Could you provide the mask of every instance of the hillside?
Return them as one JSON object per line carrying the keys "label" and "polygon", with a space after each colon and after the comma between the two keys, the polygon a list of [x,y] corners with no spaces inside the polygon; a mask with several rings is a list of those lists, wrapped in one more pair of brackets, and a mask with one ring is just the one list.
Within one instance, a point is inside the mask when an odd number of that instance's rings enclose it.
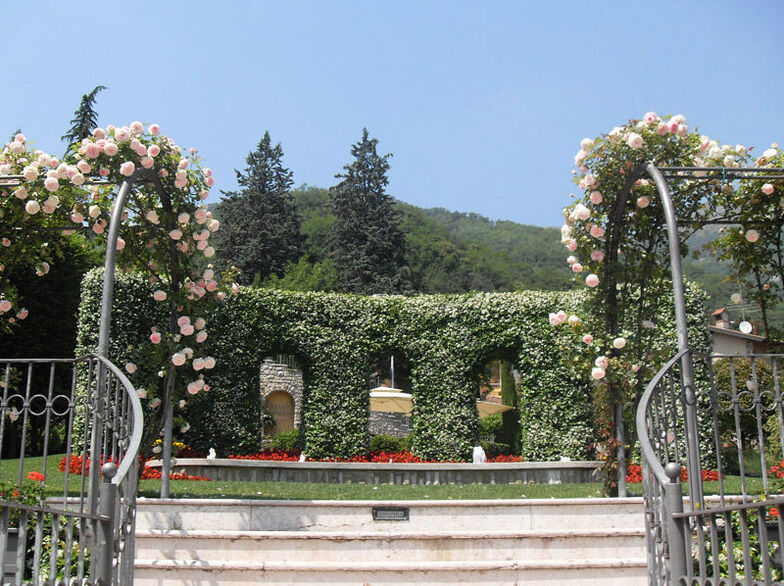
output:
{"label": "hillside", "polygon": [[[402,216],[402,227],[408,243],[407,258],[416,290],[429,293],[480,290],[486,291],[531,289],[566,290],[574,286],[573,277],[565,262],[566,252],[560,242],[559,228],[531,226],[509,221],[493,221],[479,214],[455,212],[440,208],[425,209],[397,201],[396,205]],[[702,251],[703,246],[717,236],[717,228],[709,227],[694,235],[689,241],[689,256],[682,261],[686,277],[701,283],[711,297],[709,309],[730,304],[729,296],[738,290],[731,284],[724,281],[727,272],[723,264]],[[329,197],[326,189],[302,185],[292,192],[303,220],[302,230],[307,238],[307,254],[311,262],[325,259],[326,239],[332,220],[329,210]]]}

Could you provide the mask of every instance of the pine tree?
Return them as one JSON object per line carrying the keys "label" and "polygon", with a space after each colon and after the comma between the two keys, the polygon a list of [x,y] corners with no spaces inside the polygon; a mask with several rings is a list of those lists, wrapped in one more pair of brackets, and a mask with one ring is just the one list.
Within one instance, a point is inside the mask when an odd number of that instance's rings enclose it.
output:
{"label": "pine tree", "polygon": [[240,192],[223,192],[222,201],[216,206],[215,214],[221,221],[221,229],[214,234],[219,258],[224,266],[234,265],[242,271],[238,280],[244,284],[250,284],[274,274],[281,276],[287,263],[296,263],[302,253],[302,239],[300,232],[301,220],[289,191],[293,183],[293,173],[282,165],[283,152],[280,144],[273,146],[268,132],[265,132],[255,151],[249,153],[246,159],[247,166],[243,172],[235,170]]}
{"label": "pine tree", "polygon": [[379,156],[376,150],[378,139],[370,139],[365,127],[361,141],[352,146],[351,153],[355,160],[349,165],[344,166],[345,173],[336,175],[342,181],[330,190],[332,211],[335,217],[329,238],[330,256],[338,275],[338,288],[343,291],[366,294],[404,292],[411,290],[408,271],[403,262],[405,240],[399,226],[400,216],[393,206],[392,198],[385,192],[390,154]]}
{"label": "pine tree", "polygon": [[74,117],[71,121],[71,126],[66,134],[61,137],[61,140],[67,142],[69,146],[91,135],[92,130],[97,127],[98,114],[94,107],[95,101],[99,92],[108,88],[102,85],[97,85],[90,93],[83,95],[79,107],[74,113]]}

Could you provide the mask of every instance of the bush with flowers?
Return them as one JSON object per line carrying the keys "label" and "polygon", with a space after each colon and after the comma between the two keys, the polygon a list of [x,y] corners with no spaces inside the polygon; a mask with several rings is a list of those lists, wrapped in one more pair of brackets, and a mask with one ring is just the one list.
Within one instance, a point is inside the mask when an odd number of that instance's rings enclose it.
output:
{"label": "bush with flowers", "polygon": [[[216,360],[206,351],[206,318],[213,304],[228,293],[209,261],[215,252],[208,239],[220,226],[203,202],[214,182],[211,169],[201,167],[196,149],[183,150],[154,123],[146,127],[139,121],[124,126],[96,128],[91,136],[73,145],[63,160],[31,147],[26,137],[18,133],[0,152],[0,312],[3,328],[26,316],[27,311],[19,305],[13,284],[2,276],[7,266],[24,267],[43,278],[57,257],[52,233],[84,232],[100,244],[108,233],[117,186],[126,179],[135,182],[122,215],[117,241],[118,267],[133,270],[153,289],[148,293],[157,306],[147,312],[146,336],[118,349],[119,337],[115,328],[111,356],[120,362],[149,405],[175,404],[210,387],[203,374],[213,368]],[[164,409],[152,410],[144,429],[147,434],[146,449],[162,427]],[[95,338],[88,343],[83,335],[78,349],[82,352],[95,350]],[[97,333],[99,315],[95,314],[90,324]],[[182,428],[189,425],[180,414],[177,425]]]}
{"label": "bush with flowers", "polygon": [[[776,146],[753,161],[749,149],[741,145],[722,145],[690,128],[683,115],[663,116],[650,112],[595,139],[585,138],[575,157],[575,180],[581,192],[564,212],[565,222],[561,232],[569,263],[576,277],[592,291],[577,334],[587,345],[580,362],[595,382],[595,403],[610,467],[614,466],[615,449],[625,444],[624,419],[630,419],[630,410],[622,406],[635,405],[644,385],[671,354],[656,337],[656,330],[673,322],[671,314],[656,313],[656,304],[670,291],[669,254],[662,203],[645,167],[651,162],[660,167],[710,167],[725,169],[751,165],[765,167],[783,163]],[[768,217],[776,202],[776,187],[762,180],[731,181],[701,172],[668,180],[678,218],[683,253],[687,253],[686,239],[709,221],[730,219],[742,222],[742,230],[729,230],[733,238],[723,245],[728,256],[738,253],[748,261],[741,239],[752,245],[759,240],[759,230],[750,224]],[[692,347],[703,350],[707,339],[691,336]],[[745,267],[752,272],[761,265],[758,260]],[[551,317],[551,323],[558,324],[564,320]],[[607,487],[613,491],[612,473]]]}

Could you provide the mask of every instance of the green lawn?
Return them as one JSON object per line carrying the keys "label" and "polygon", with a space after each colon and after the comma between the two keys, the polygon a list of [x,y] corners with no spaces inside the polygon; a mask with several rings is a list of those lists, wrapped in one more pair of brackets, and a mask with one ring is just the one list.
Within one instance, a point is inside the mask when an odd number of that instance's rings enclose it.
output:
{"label": "green lawn", "polygon": [[[387,485],[300,483],[199,481],[171,481],[170,494],[174,498],[237,498],[260,499],[327,500],[405,500],[428,499],[438,500],[463,499],[577,498],[601,497],[601,483],[579,484],[429,485]],[[63,455],[49,456],[47,464],[47,495],[62,495],[64,483],[64,473],[56,469]],[[160,488],[160,480],[144,480],[140,482],[139,495],[146,497],[158,497]],[[16,480],[18,460],[5,460],[0,468],[0,480]],[[25,458],[24,472],[25,478],[29,471],[41,471],[42,458]],[[729,493],[740,493],[740,477],[728,476],[725,480],[725,490]],[[762,493],[762,478],[747,478],[747,489],[751,494]],[[69,493],[76,494],[81,478],[72,474],[69,479]],[[630,484],[629,489],[630,496],[640,496],[642,492],[641,484]],[[715,494],[718,490],[718,482],[705,483],[706,494]],[[684,493],[688,492],[684,484]]]}

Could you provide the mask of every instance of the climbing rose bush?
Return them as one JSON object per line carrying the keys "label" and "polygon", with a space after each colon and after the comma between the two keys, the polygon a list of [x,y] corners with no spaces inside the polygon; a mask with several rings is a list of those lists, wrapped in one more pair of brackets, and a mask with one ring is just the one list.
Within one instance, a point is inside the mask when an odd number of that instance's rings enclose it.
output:
{"label": "climbing rose bush", "polygon": [[[89,234],[99,246],[105,246],[118,185],[129,178],[135,182],[122,215],[116,246],[118,267],[139,272],[155,287],[154,298],[170,316],[169,328],[151,323],[148,338],[127,349],[124,366],[132,381],[139,386],[139,398],[147,399],[153,408],[162,403],[165,381],[174,380],[172,401],[179,405],[186,396],[209,390],[204,373],[215,367],[215,359],[208,355],[205,344],[208,337],[206,318],[212,305],[227,296],[230,281],[223,281],[209,262],[216,252],[209,239],[220,226],[204,203],[214,182],[211,169],[201,166],[196,149],[183,150],[154,123],[146,127],[137,120],[127,125],[93,129],[92,136],[75,144],[63,159],[33,148],[27,138],[19,133],[0,152],[0,315],[6,328],[27,316],[28,311],[20,305],[14,284],[3,276],[9,266],[28,268],[31,273],[43,278],[56,260],[58,251],[53,231],[68,235],[78,231]],[[188,422],[178,421],[181,430],[187,431]],[[155,365],[141,370],[136,364]]]}

